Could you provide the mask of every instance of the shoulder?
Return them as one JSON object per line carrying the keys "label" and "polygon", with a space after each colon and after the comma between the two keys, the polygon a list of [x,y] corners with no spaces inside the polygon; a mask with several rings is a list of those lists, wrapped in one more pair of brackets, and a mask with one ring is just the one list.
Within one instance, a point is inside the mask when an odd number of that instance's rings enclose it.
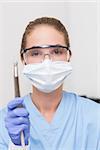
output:
{"label": "shoulder", "polygon": [[0,109],[0,144],[5,144],[3,145],[8,144],[9,140],[9,138],[7,130],[5,127],[5,119],[7,112],[7,107]]}
{"label": "shoulder", "polygon": [[6,115],[7,111],[7,107],[3,107],[5,108],[0,109],[0,124],[1,122]]}
{"label": "shoulder", "polygon": [[[0,108],[0,120],[1,120],[6,116],[7,112],[7,106],[9,103],[3,108]],[[24,100],[23,102],[24,104],[26,100],[27,101],[29,99],[30,95],[30,93],[26,95],[22,97],[20,97]],[[11,101],[13,101],[12,99]]]}
{"label": "shoulder", "polygon": [[100,124],[100,104],[97,103],[87,98],[80,97],[80,96],[74,93],[66,92],[64,90],[65,99],[69,99],[70,102],[73,103],[74,107],[75,107],[76,111],[78,114],[79,115],[82,117],[83,117],[84,120],[87,120],[91,122],[96,122]]}
{"label": "shoulder", "polygon": [[7,107],[3,107],[5,108],[0,109],[0,131],[3,131],[1,129],[3,128],[5,123],[4,123],[7,112]]}
{"label": "shoulder", "polygon": [[92,109],[93,108],[97,110],[98,108],[100,111],[100,104],[99,104],[95,102],[90,99],[82,97],[75,93],[68,92],[64,91],[64,98],[66,99],[70,99],[68,100],[75,102],[73,103],[78,103],[76,104],[84,108],[85,106],[85,110],[87,108],[91,108]]}

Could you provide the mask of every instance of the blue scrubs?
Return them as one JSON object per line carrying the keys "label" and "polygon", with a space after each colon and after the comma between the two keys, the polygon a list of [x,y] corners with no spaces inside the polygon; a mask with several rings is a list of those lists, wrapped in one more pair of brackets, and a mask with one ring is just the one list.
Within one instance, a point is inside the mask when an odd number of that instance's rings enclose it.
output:
{"label": "blue scrubs", "polygon": [[[48,123],[32,102],[30,95],[30,94],[24,97],[24,101],[26,108],[28,111],[30,115],[31,128],[30,137],[30,150],[100,150],[100,105],[88,99],[87,99],[80,97],[73,93],[70,93],[63,91],[63,96],[61,101],[56,111],[52,121],[51,123]],[[0,150],[8,150],[8,145],[10,140],[9,136],[5,127],[4,119],[6,114],[6,108],[0,111]]]}

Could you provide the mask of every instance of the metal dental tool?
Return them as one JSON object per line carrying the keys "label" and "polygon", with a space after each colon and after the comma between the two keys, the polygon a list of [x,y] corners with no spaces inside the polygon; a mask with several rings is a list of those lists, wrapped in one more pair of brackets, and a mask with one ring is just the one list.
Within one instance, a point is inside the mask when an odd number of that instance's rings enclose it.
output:
{"label": "metal dental tool", "polygon": [[[14,64],[14,87],[15,93],[15,97],[20,97],[20,93],[19,84],[18,71],[18,63],[16,61]],[[23,150],[25,150],[25,146],[24,137],[23,130],[21,133],[21,144],[23,148]],[[23,107],[21,104],[19,107]]]}
{"label": "metal dental tool", "polygon": [[16,61],[14,64],[14,85],[15,93],[15,97],[20,97],[20,93],[19,84],[18,71],[18,63]]}

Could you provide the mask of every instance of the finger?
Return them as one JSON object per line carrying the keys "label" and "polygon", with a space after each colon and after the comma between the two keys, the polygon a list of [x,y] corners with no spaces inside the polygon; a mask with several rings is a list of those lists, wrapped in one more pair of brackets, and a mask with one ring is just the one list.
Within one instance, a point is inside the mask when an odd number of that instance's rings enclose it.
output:
{"label": "finger", "polygon": [[28,111],[24,108],[17,108],[13,110],[13,112],[16,116],[21,117],[28,117],[29,115]]}
{"label": "finger", "polygon": [[[9,134],[17,135],[21,133],[22,131],[27,130],[29,129],[28,125],[24,124],[20,125],[12,126],[12,128],[9,128],[8,129]],[[10,124],[8,125],[11,127]]]}
{"label": "finger", "polygon": [[17,108],[13,110],[10,110],[7,115],[7,117],[11,118],[18,117],[28,117],[29,115],[28,111],[24,108]]}
{"label": "finger", "polygon": [[17,107],[18,107],[18,106],[23,104],[23,99],[21,98],[15,98],[15,99],[10,102],[9,102],[8,106],[8,110],[11,110]]}
{"label": "finger", "polygon": [[18,118],[14,118],[9,122],[14,125],[19,125],[24,124],[29,125],[29,118],[23,117],[16,117]]}

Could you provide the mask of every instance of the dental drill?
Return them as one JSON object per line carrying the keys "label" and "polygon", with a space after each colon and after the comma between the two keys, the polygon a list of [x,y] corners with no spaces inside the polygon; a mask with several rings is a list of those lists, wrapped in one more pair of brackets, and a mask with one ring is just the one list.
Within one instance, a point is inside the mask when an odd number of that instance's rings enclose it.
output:
{"label": "dental drill", "polygon": [[[19,84],[18,69],[18,63],[16,61],[14,64],[14,85],[15,97],[20,97],[20,93]],[[25,150],[25,146],[24,137],[23,131],[21,131],[21,144],[23,148],[23,150]],[[19,105],[19,107],[24,107],[21,105]]]}

